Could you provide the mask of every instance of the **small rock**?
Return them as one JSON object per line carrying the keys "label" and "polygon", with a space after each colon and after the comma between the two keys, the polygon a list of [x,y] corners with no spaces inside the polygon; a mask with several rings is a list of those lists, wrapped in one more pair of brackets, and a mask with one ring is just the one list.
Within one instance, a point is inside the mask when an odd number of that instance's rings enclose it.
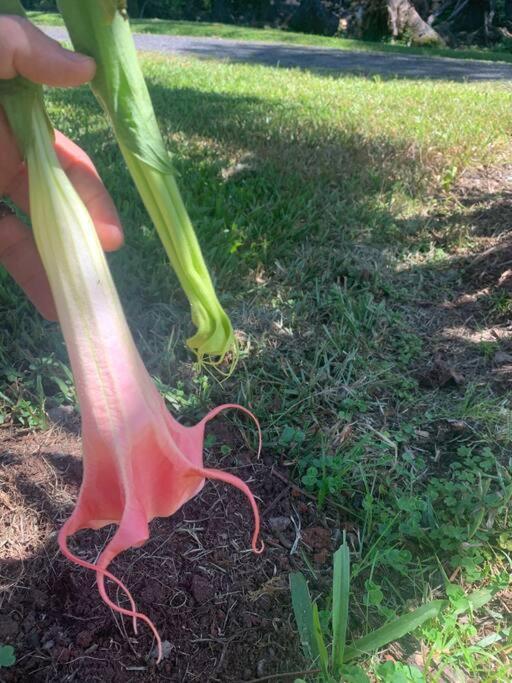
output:
{"label": "small rock", "polygon": [[204,604],[214,597],[215,593],[214,589],[210,581],[199,575],[194,575],[191,584],[191,592],[195,600],[200,604]]}
{"label": "small rock", "polygon": [[512,355],[508,353],[500,351],[498,351],[494,356],[494,361],[496,365],[502,365],[508,363],[512,363]]}
{"label": "small rock", "polygon": [[73,406],[65,405],[59,405],[48,410],[48,416],[50,420],[56,424],[65,425],[71,422],[74,416],[74,410]]}
{"label": "small rock", "polygon": [[[162,659],[167,659],[170,657],[172,650],[172,646],[169,640],[165,640],[161,642],[162,652]],[[149,660],[156,660],[159,655],[159,650],[155,645],[151,650],[148,657]]]}
{"label": "small rock", "polygon": [[13,619],[9,616],[0,616],[0,641],[4,638],[12,638],[17,635],[19,630],[19,626],[18,622]]}
{"label": "small rock", "polygon": [[81,648],[86,649],[90,646],[93,641],[93,635],[89,630],[84,630],[79,632],[75,640],[76,645]]}
{"label": "small rock", "polygon": [[282,556],[277,558],[276,558],[279,569],[286,572],[290,571],[290,562],[287,556]]}
{"label": "small rock", "polygon": [[30,611],[24,619],[22,623],[23,630],[27,633],[29,633],[34,627],[36,623],[36,619],[33,611]]}
{"label": "small rock", "polygon": [[40,608],[44,607],[47,603],[48,597],[47,593],[43,591],[36,588],[31,589],[31,598],[34,605]]}
{"label": "small rock", "polygon": [[266,674],[267,660],[265,659],[260,659],[257,663],[257,673],[258,677],[262,677]]}
{"label": "small rock", "polygon": [[450,428],[454,431],[458,432],[462,432],[468,429],[468,426],[466,422],[462,420],[451,419],[447,419],[446,421]]}
{"label": "small rock", "polygon": [[464,383],[465,379],[462,373],[447,362],[439,352],[434,357],[433,363],[425,370],[420,372],[417,376],[420,386],[430,388],[438,388],[452,384],[459,386]]}
{"label": "small rock", "polygon": [[28,646],[33,649],[38,649],[40,646],[40,638],[38,633],[35,629],[28,634],[26,641]]}
{"label": "small rock", "polygon": [[269,519],[269,523],[273,531],[284,532],[290,525],[290,518],[283,516],[276,516],[278,517],[273,517]]}
{"label": "small rock", "polygon": [[286,537],[282,532],[276,531],[276,534],[280,542],[285,548],[290,549],[292,548],[292,541]]}

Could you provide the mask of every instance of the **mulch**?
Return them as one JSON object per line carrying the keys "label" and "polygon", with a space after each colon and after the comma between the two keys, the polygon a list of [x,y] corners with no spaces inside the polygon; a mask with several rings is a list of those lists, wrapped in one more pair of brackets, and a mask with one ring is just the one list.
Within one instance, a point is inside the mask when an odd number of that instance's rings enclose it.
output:
{"label": "mulch", "polygon": [[[74,681],[107,683],[137,681],[242,681],[305,668],[291,610],[288,580],[289,571],[304,568],[302,553],[306,553],[314,565],[316,577],[309,573],[311,591],[325,590],[329,586],[330,563],[339,535],[332,520],[319,512],[310,496],[288,483],[286,467],[279,463],[279,456],[266,455],[256,463],[235,429],[218,422],[213,428],[218,440],[237,444],[226,457],[216,448],[208,450],[207,463],[232,471],[249,483],[259,501],[266,551],[257,557],[249,550],[253,516],[243,496],[236,490],[221,483],[207,482],[202,492],[171,518],[154,520],[151,525],[151,539],[141,548],[130,550],[117,559],[110,568],[130,588],[139,609],[154,621],[164,642],[165,660],[156,667],[153,637],[141,622],[138,635],[133,634],[130,621],[111,611],[100,599],[92,573],[68,562],[58,551],[56,532],[71,511],[81,482],[80,438],[60,428],[38,433],[0,428],[0,643],[14,645],[17,664],[0,672],[1,683]],[[75,550],[92,561],[112,533],[112,526],[99,531],[80,532],[73,541]],[[110,595],[122,604],[123,598],[111,584]],[[283,675],[281,682],[293,680]]]}

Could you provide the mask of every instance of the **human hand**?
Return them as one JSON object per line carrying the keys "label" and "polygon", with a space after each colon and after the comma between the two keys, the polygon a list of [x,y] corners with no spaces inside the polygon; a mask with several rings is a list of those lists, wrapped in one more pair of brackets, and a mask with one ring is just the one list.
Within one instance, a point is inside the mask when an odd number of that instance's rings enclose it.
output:
{"label": "human hand", "polygon": [[[19,17],[0,15],[0,79],[8,79],[20,75],[36,83],[60,87],[76,86],[92,80],[95,72],[95,61],[91,58],[66,50],[26,20]],[[11,213],[3,211],[0,201],[0,261],[6,268],[44,317],[53,320],[58,318],[47,278],[30,229]],[[63,168],[87,207],[96,228],[101,243],[106,252],[118,249],[123,243],[123,235],[117,211],[92,162],[83,150],[56,130],[55,139],[55,149]],[[0,106],[0,197],[8,197],[24,212],[29,213],[28,174],[3,111]]]}

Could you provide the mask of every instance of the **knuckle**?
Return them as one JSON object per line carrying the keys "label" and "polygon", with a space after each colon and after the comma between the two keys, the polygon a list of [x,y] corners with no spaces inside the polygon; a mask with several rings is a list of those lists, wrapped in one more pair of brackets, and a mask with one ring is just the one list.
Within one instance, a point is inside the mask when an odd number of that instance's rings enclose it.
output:
{"label": "knuckle", "polygon": [[14,15],[0,15],[0,31],[2,34],[2,44],[6,41],[8,41],[14,30],[17,34],[21,30],[23,30],[29,22],[25,18]]}
{"label": "knuckle", "polygon": [[0,78],[4,79],[13,77],[13,58],[16,47],[25,32],[24,24],[29,23],[21,17],[6,15],[0,15]]}

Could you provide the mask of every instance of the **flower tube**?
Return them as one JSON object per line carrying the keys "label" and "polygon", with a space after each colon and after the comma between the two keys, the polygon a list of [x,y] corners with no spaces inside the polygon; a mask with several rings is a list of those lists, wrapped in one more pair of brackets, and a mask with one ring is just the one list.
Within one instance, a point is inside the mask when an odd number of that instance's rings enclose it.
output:
{"label": "flower tube", "polygon": [[[0,85],[0,101],[12,126],[28,168],[31,215],[35,240],[49,280],[71,363],[82,417],[83,479],[76,507],[59,532],[59,546],[67,558],[96,572],[100,595],[111,608],[132,618],[144,620],[155,634],[161,659],[161,642],[155,627],[147,617],[136,610],[135,602],[123,584],[108,571],[109,563],[125,549],[143,544],[149,537],[149,520],[172,514],[201,490],[206,478],[224,481],[240,489],[249,499],[256,520],[251,547],[258,553],[259,517],[255,499],[245,483],[234,475],[203,467],[203,441],[206,422],[225,408],[239,408],[250,415],[245,408],[228,404],[215,409],[193,427],[185,427],[172,417],[143,364],[128,327],[108,265],[89,213],[60,165],[54,150],[52,130],[45,111],[40,87],[18,78]],[[97,529],[112,523],[119,527],[94,564],[85,561],[73,554],[68,547],[68,537],[83,528]],[[129,609],[116,605],[107,595],[105,584],[106,576],[122,588],[131,603]]]}

